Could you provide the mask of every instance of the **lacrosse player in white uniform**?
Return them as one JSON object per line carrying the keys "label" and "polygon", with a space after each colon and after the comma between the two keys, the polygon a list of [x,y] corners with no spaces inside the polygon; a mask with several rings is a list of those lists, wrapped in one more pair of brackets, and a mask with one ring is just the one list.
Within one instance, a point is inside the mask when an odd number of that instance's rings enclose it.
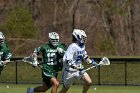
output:
{"label": "lacrosse player in white uniform", "polygon": [[[98,66],[98,65],[93,59],[91,60],[87,54],[87,52],[85,50],[85,44],[87,40],[87,36],[83,30],[78,29],[74,29],[72,34],[73,38],[73,43],[69,45],[69,46],[63,57],[64,65],[64,70],[62,78],[63,87],[60,91],[59,93],[66,93],[68,90],[71,84],[73,84],[75,78],[80,80],[84,81],[84,84],[82,93],[87,93],[87,92],[89,88],[92,83],[92,81],[88,74],[85,71],[84,73],[84,68],[82,64],[82,62],[83,60],[87,62],[88,64],[92,64],[96,66]],[[72,74],[78,71],[80,72],[76,74],[75,73],[73,77],[71,77]],[[70,77],[72,78],[69,78]]]}

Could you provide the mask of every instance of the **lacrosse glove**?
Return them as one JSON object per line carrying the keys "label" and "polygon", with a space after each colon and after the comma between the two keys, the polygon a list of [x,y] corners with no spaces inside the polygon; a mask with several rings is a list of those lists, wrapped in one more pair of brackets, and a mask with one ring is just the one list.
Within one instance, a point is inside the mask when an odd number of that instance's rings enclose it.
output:
{"label": "lacrosse glove", "polygon": [[65,51],[61,48],[57,47],[57,51],[59,54],[63,54],[64,52]]}
{"label": "lacrosse glove", "polygon": [[81,64],[76,68],[79,70],[79,74],[82,75],[85,73],[84,68],[85,67]]}
{"label": "lacrosse glove", "polygon": [[81,71],[84,69],[84,66],[81,64],[75,68],[78,70]]}
{"label": "lacrosse glove", "polygon": [[37,60],[34,60],[32,63],[32,65],[35,69],[36,66],[37,68],[39,64]]}
{"label": "lacrosse glove", "polygon": [[78,66],[73,64],[69,66],[72,67],[70,68],[77,69],[79,71],[83,70],[84,68],[82,64],[78,65]]}
{"label": "lacrosse glove", "polygon": [[95,66],[97,68],[100,66],[93,60],[95,59],[91,59],[91,65]]}
{"label": "lacrosse glove", "polygon": [[31,60],[30,61],[32,62],[32,66],[35,68],[36,66],[37,68],[39,64],[37,59],[37,55],[35,54],[34,54],[30,55],[30,57]]}

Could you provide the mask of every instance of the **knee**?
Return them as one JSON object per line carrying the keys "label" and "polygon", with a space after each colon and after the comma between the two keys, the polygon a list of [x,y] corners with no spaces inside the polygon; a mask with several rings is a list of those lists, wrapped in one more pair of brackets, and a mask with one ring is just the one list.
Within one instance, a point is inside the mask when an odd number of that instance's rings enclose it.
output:
{"label": "knee", "polygon": [[55,82],[54,82],[52,86],[57,87],[59,86],[59,82],[57,81]]}
{"label": "knee", "polygon": [[90,80],[86,82],[86,85],[90,86],[91,84],[92,86],[92,80]]}

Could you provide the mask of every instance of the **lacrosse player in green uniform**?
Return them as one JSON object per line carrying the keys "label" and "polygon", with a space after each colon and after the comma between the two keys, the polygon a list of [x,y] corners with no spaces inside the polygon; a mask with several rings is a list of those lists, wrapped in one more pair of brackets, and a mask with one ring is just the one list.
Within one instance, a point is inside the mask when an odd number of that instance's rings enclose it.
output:
{"label": "lacrosse player in green uniform", "polygon": [[10,62],[10,58],[12,57],[12,54],[11,54],[9,49],[5,41],[5,38],[2,32],[0,30],[0,75],[1,73],[1,72],[8,62]]}
{"label": "lacrosse player in green uniform", "polygon": [[[44,92],[45,92],[52,87],[51,93],[57,93],[57,89],[59,84],[59,81],[57,79],[58,72],[62,70],[63,66],[63,64],[62,59],[66,49],[66,46],[65,45],[60,43],[59,40],[59,35],[55,32],[51,32],[48,37],[49,43],[41,46],[42,47],[35,48],[35,50],[33,54],[31,55],[33,55],[35,59],[37,59],[37,55],[42,54],[43,63],[42,66],[42,74],[43,82],[45,82],[41,85],[43,86],[39,86],[34,88],[27,88],[27,93]],[[37,66],[37,64],[33,64],[33,66]]]}

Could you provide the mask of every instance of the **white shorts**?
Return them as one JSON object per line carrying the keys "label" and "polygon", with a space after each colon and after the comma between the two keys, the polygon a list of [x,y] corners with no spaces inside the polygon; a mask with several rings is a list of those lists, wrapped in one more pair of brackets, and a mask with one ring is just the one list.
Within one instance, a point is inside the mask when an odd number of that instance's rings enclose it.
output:
{"label": "white shorts", "polygon": [[[69,71],[65,69],[63,73],[62,80],[62,81],[64,87],[68,87],[73,84],[73,83],[75,79],[81,80],[83,79],[81,79],[83,75],[78,74],[80,73],[72,74],[78,71]],[[87,72],[83,73],[86,74],[86,73]],[[70,76],[71,78],[69,78]],[[71,77],[71,76],[72,76],[73,77]]]}

